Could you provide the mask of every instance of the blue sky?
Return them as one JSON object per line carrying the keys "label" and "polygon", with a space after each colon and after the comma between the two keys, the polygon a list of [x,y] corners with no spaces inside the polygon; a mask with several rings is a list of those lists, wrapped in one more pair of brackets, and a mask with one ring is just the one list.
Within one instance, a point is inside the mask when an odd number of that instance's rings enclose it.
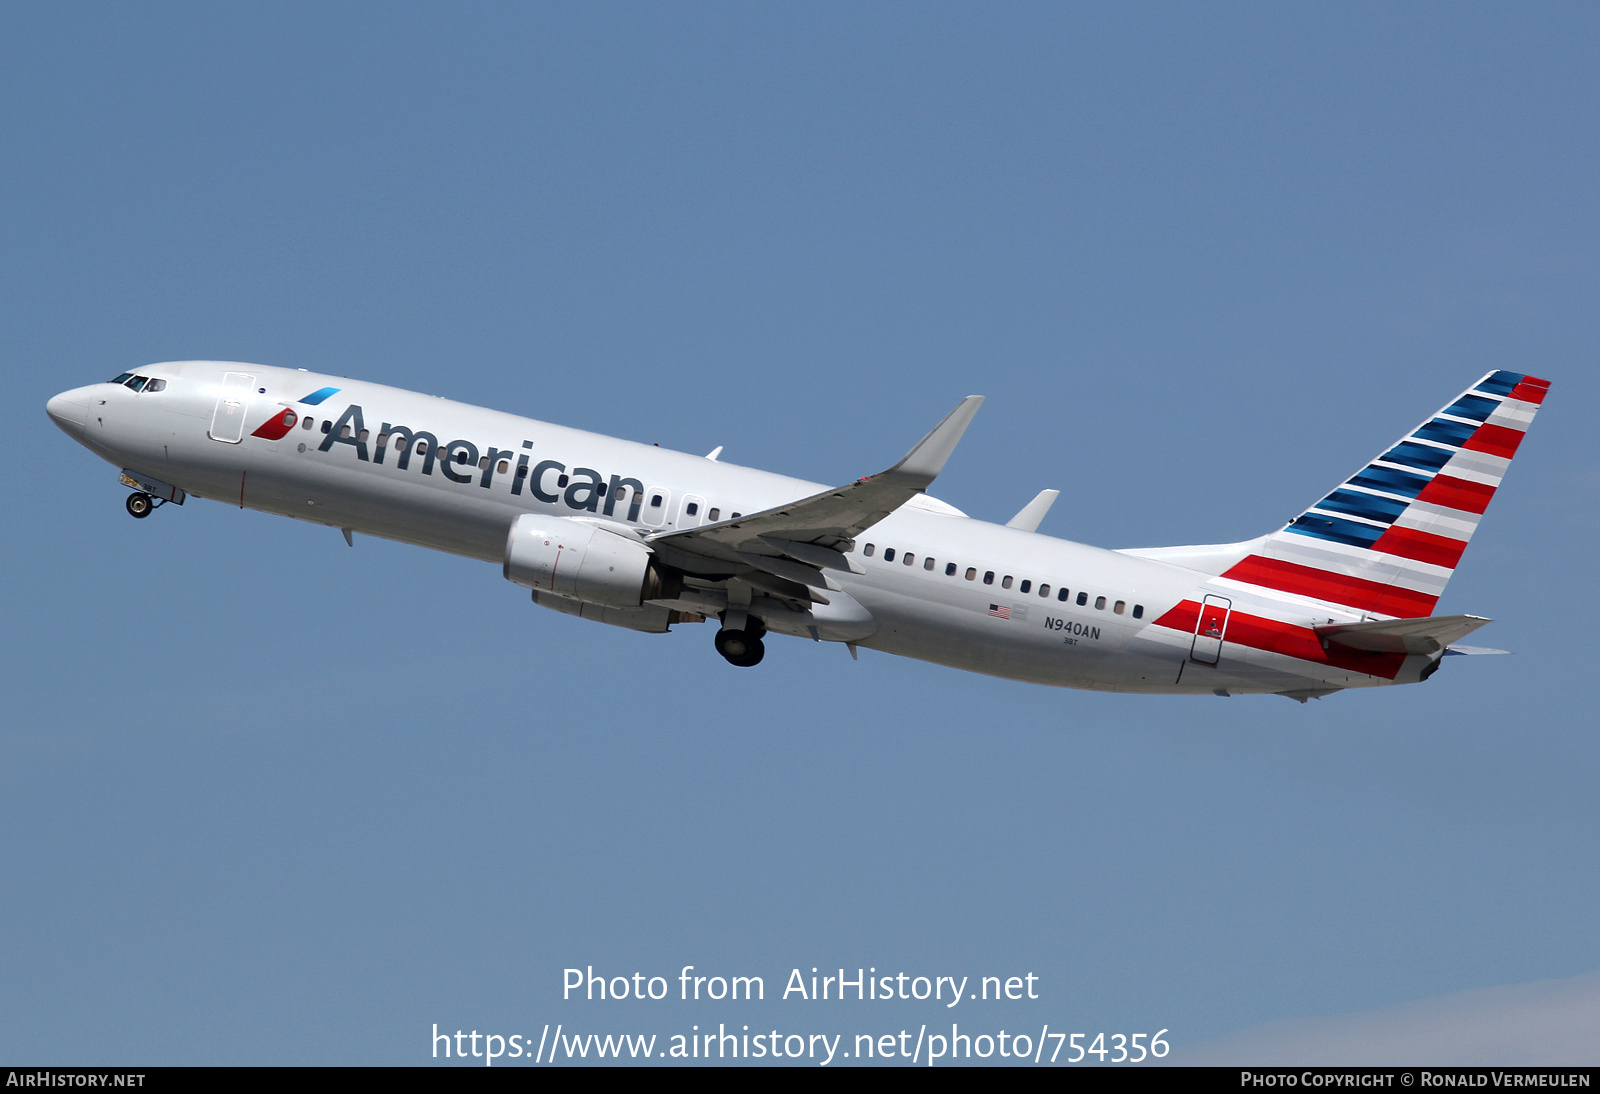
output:
{"label": "blue sky", "polygon": [[[710,1021],[854,1034],[949,1020],[925,1006],[563,1004],[563,967],[674,975],[683,964],[782,982],[792,967],[1040,976],[1040,1000],[965,1015],[976,1026],[1154,1032],[1181,1045],[1253,1026],[1600,969],[1592,611],[1599,460],[1584,408],[1596,404],[1600,20],[1584,5],[1250,5],[1207,6],[11,6],[0,13],[0,354],[12,392],[2,421],[18,455],[0,548],[12,578],[0,671],[8,707],[0,737],[0,1057],[41,1062],[422,1062],[431,1026],[536,1034],[543,1023],[668,1034]],[[1008,683],[875,654],[778,638],[753,672],[724,665],[704,627],[645,637],[540,611],[493,567],[203,502],[129,521],[115,475],[44,417],[47,396],[148,361],[228,358],[356,376],[823,481],[843,481],[886,467],[964,394],[990,397],[933,492],[977,517],[1003,521],[1044,486],[1063,491],[1041,531],[1108,547],[1236,540],[1271,530],[1492,367],[1534,373],[1555,387],[1439,609],[1495,617],[1479,638],[1516,656],[1453,660],[1426,685],[1312,702],[1106,696]]]}

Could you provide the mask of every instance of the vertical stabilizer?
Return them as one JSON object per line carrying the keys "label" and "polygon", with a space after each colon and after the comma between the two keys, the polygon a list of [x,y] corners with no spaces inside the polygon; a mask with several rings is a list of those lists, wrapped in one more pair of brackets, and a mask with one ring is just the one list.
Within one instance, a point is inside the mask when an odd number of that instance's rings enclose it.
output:
{"label": "vertical stabilizer", "polygon": [[1227,570],[1222,577],[1313,598],[1372,615],[1411,618],[1430,615],[1549,388],[1549,382],[1504,370],[1489,374],[1282,529],[1266,537],[1250,555]]}

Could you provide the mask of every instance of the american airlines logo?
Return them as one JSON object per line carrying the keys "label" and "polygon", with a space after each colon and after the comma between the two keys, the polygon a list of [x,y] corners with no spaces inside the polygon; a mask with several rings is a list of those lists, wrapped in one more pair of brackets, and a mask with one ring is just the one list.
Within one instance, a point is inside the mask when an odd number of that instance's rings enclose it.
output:
{"label": "american airlines logo", "polygon": [[[496,474],[509,473],[511,494],[520,496],[524,489],[537,500],[553,504],[561,501],[574,510],[613,516],[625,489],[629,491],[626,521],[637,522],[644,499],[645,485],[637,478],[609,475],[584,467],[570,468],[557,460],[544,460],[530,466],[532,440],[521,441],[522,451],[491,446],[484,449],[464,438],[441,443],[432,432],[384,421],[371,447],[362,406],[352,403],[328,429],[317,450],[329,453],[337,443],[353,446],[357,459],[382,466],[391,448],[395,454],[395,467],[406,472],[414,455],[420,457],[420,473],[431,476],[436,468],[448,480],[489,489]],[[299,415],[290,407],[266,421],[253,435],[272,440],[281,440],[294,427]],[[339,389],[324,389],[300,401],[315,404]],[[552,471],[558,476],[556,493],[545,490],[545,480]]]}

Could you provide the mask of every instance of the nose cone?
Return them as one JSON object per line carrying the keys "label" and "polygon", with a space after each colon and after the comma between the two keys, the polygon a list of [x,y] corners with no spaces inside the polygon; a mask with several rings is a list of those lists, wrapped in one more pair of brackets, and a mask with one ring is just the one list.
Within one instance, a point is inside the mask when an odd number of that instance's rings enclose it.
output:
{"label": "nose cone", "polygon": [[70,435],[76,437],[81,435],[90,404],[89,388],[85,387],[62,392],[48,400],[46,409],[49,416],[57,425]]}

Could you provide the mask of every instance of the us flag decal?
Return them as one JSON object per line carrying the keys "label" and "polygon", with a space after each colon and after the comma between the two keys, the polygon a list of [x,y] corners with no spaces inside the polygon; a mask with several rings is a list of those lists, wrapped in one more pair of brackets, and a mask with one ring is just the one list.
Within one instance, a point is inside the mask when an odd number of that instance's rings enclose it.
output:
{"label": "us flag decal", "polygon": [[1010,619],[1012,612],[1011,607],[991,604],[988,611],[989,615],[1003,619]]}

